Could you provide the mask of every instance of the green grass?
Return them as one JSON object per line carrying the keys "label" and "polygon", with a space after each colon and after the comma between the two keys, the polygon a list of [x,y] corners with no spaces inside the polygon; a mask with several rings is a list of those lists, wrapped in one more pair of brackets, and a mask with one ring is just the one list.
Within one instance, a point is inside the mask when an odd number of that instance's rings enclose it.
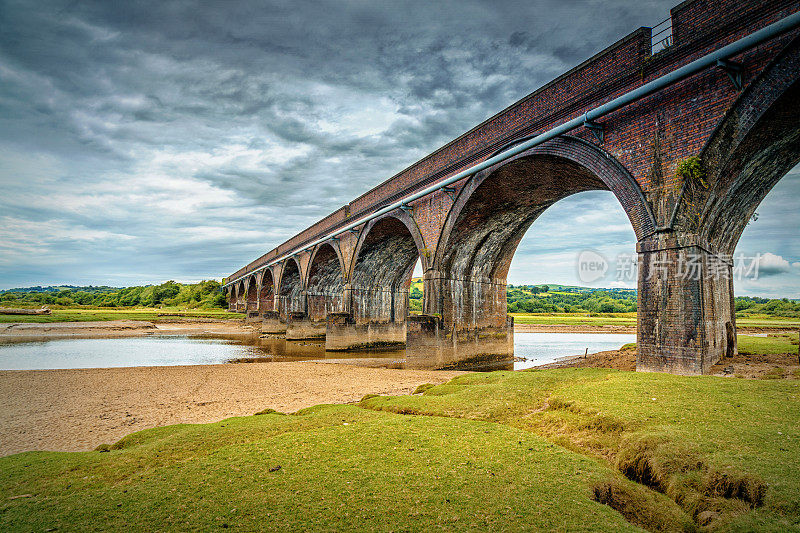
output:
{"label": "green grass", "polygon": [[738,352],[745,355],[760,354],[772,354],[797,353],[798,347],[798,334],[770,334],[766,337],[762,337],[745,335],[737,335],[737,342]]}
{"label": "green grass", "polygon": [[743,317],[736,319],[737,327],[787,328],[797,329],[800,325],[800,320],[793,318],[776,317],[767,315],[753,315],[745,318]]}
{"label": "green grass", "polygon": [[515,324],[561,325],[583,325],[596,326],[615,325],[636,327],[636,313],[605,313],[600,316],[590,315],[587,313],[510,313],[514,318]]}
{"label": "green grass", "polygon": [[[295,416],[267,415],[229,419],[216,424],[159,428],[131,435],[109,452],[60,453],[36,452],[0,458],[0,531],[91,530],[214,530],[228,527],[241,530],[339,530],[343,531],[535,529],[636,531],[615,510],[592,500],[592,487],[599,483],[627,483],[601,462],[567,450],[529,432],[503,425],[468,420],[404,416],[371,411],[352,406],[320,406]],[[663,497],[655,500],[669,510],[669,501]]]}
{"label": "green grass", "polygon": [[[740,354],[746,355],[798,353],[798,334],[794,333],[772,333],[765,337],[743,334],[737,335],[737,347]],[[619,348],[622,350],[636,349],[636,343],[628,343]]]}
{"label": "green grass", "polygon": [[[565,369],[528,372],[501,372],[466,375],[429,390],[423,396],[379,397],[362,402],[366,407],[390,411],[491,421],[536,433],[573,450],[604,459],[670,496],[699,521],[710,520],[713,526],[737,529],[800,529],[800,403],[800,385],[792,381],[769,381],[620,372],[597,369]],[[767,486],[762,505],[753,509],[747,498],[756,501]],[[740,491],[741,498],[725,498],[726,491]]]}
{"label": "green grass", "polygon": [[182,316],[221,319],[239,319],[245,316],[240,313],[230,313],[224,310],[212,309],[208,310],[162,309],[77,309],[53,309],[51,315],[0,315],[0,323],[13,323],[17,322],[34,323],[41,323],[85,321],[133,320],[154,321],[175,320],[175,316],[159,317],[158,315],[163,313],[178,314]]}

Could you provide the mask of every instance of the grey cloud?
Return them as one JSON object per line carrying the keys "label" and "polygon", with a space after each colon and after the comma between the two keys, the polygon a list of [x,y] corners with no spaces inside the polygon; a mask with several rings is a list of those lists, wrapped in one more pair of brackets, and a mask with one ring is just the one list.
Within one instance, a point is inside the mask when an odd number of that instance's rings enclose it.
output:
{"label": "grey cloud", "polygon": [[[63,281],[125,283],[224,276],[639,26],[653,24],[666,17],[674,1],[506,2],[463,1],[387,3],[332,0],[312,3],[235,1],[218,3],[140,1],[120,2],[32,2],[0,0],[0,112],[5,120],[0,125],[0,212],[28,229],[13,234],[15,259],[0,262],[0,287]],[[560,219],[544,215],[521,244],[516,266],[562,249],[554,234],[566,231]],[[553,206],[567,217],[579,216],[590,207],[579,195]],[[632,246],[630,231],[603,232],[610,247]],[[765,215],[749,232],[783,231]],[[783,243],[772,250],[796,261],[800,250]],[[624,228],[625,218],[609,206],[608,225]],[[593,243],[590,233],[575,238],[575,247]],[[57,256],[62,264],[49,266]]]}

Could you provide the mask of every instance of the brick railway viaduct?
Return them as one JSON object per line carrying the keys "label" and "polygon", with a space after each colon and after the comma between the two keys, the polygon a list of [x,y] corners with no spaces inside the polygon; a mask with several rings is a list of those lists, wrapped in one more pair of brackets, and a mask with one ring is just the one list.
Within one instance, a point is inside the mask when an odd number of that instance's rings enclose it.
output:
{"label": "brick railway viaduct", "polygon": [[[800,30],[795,22],[737,53],[636,100],[418,198],[403,202],[411,196],[492,157],[509,146],[573,120],[589,119],[596,108],[747,37],[798,17],[799,1],[689,0],[671,9],[672,36],[666,47],[653,54],[651,28],[641,28],[414,164],[226,278],[224,285],[232,308],[263,320],[265,332],[285,332],[289,339],[325,337],[326,349],[342,350],[406,342],[408,361],[435,368],[513,354],[513,321],[506,315],[506,276],[518,242],[540,214],[559,199],[587,190],[611,190],[624,208],[638,240],[638,370],[700,374],[737,347],[730,257],[756,207],[778,180],[800,161]],[[424,271],[423,315],[408,316],[408,290],[412,270],[419,257]],[[699,258],[699,276],[685,276],[683,261]],[[697,172],[681,172],[692,161]],[[401,200],[403,205],[374,217]]]}

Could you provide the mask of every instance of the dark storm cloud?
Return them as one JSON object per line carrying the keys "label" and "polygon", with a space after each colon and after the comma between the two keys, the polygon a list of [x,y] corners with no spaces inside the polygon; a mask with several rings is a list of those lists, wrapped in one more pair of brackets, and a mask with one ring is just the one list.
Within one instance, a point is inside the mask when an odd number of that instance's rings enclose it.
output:
{"label": "dark storm cloud", "polygon": [[652,25],[666,17],[672,2],[589,1],[319,2],[17,2],[0,0],[0,177],[4,193],[0,201],[0,286],[58,282],[135,283],[171,278],[196,279],[227,274],[641,25]]}

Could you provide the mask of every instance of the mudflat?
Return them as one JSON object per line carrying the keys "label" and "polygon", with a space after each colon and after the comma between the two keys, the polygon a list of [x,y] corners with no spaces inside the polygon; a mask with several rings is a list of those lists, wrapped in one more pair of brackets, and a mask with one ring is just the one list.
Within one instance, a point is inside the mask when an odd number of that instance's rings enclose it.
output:
{"label": "mudflat", "polygon": [[257,330],[252,326],[239,321],[189,319],[159,321],[155,323],[146,321],[130,320],[67,322],[39,323],[0,323],[0,342],[23,342],[65,338],[109,338],[152,335],[157,334],[220,334],[257,334]]}
{"label": "mudflat", "polygon": [[30,450],[76,451],[93,449],[103,443],[113,443],[131,432],[177,423],[206,423],[234,416],[247,416],[268,408],[288,413],[318,404],[355,402],[367,394],[409,394],[422,383],[439,384],[465,372],[402,370],[309,362],[272,362],[267,364],[239,364],[93,369],[0,371],[0,397],[3,403],[0,413],[0,456]]}

